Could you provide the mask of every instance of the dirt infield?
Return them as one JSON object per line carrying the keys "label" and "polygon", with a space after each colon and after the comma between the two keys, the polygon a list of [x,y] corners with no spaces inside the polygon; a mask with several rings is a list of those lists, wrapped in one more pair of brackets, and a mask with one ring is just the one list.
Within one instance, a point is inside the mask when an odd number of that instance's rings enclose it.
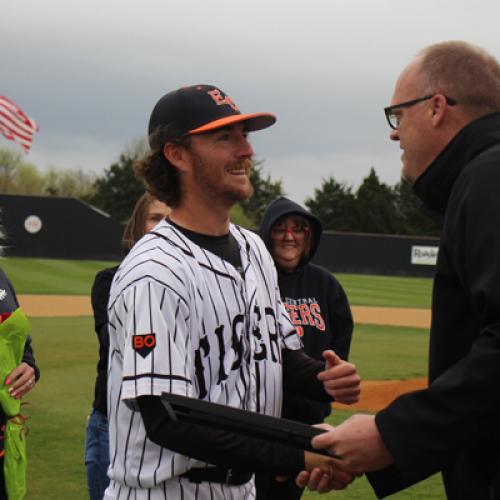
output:
{"label": "dirt infield", "polygon": [[393,325],[398,326],[430,328],[431,316],[430,310],[425,309],[409,308],[379,307],[351,306],[355,323],[362,324]]}
{"label": "dirt infield", "polygon": [[374,412],[384,407],[394,400],[395,398],[404,393],[425,388],[427,385],[427,379],[415,379],[413,380],[401,380],[379,381],[363,381],[361,385],[361,395],[359,403],[355,405],[344,405],[334,402],[333,407],[338,409]]}
{"label": "dirt infield", "polygon": [[[28,316],[40,316],[44,317],[92,315],[92,311],[89,296],[70,295],[66,296],[58,295],[19,295],[19,300],[23,308]],[[404,326],[423,327],[428,328],[430,324],[430,310],[406,308],[367,307],[353,306],[352,308],[354,319],[356,323]]]}
{"label": "dirt infield", "polygon": [[[32,295],[18,295],[19,301],[28,316],[39,317],[57,317],[86,316],[93,315],[89,296]],[[374,411],[384,407],[402,393],[418,389],[424,388],[426,383],[424,379],[397,381],[368,381],[362,382],[362,389],[360,402],[356,405],[350,406],[335,403],[334,408],[351,410]],[[354,306],[352,308],[355,323],[418,327],[430,327],[430,311],[421,309],[364,307]]]}
{"label": "dirt infield", "polygon": [[24,311],[28,316],[39,317],[58,317],[81,316],[88,316],[93,314],[89,296],[69,295],[19,295],[18,297],[20,304]]}

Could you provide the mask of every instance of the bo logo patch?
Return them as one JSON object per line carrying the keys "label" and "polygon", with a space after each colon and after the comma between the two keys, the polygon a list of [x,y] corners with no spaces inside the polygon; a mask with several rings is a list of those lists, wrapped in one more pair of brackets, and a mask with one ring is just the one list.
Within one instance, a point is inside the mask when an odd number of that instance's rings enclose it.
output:
{"label": "bo logo patch", "polygon": [[149,355],[156,346],[156,337],[154,333],[147,333],[149,334],[134,335],[132,338],[132,346],[134,350],[141,356],[145,358]]}

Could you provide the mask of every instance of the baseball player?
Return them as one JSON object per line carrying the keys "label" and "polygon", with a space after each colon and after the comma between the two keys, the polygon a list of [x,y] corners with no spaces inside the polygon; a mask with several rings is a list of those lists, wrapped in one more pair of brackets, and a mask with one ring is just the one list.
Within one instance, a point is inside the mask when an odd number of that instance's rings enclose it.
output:
{"label": "baseball player", "polygon": [[171,207],[171,216],[138,242],[122,263],[113,282],[108,310],[110,343],[108,387],[108,406],[110,441],[110,483],[104,499],[230,499],[255,498],[253,471],[264,470],[286,475],[317,468],[334,477],[338,488],[344,488],[353,477],[332,466],[333,461],[327,457],[234,434],[172,420],[161,403],[161,392],[170,392],[279,417],[284,385],[322,401],[355,402],[359,396],[359,378],[354,365],[340,360],[332,351],[325,353],[325,364],[308,358],[280,301],[275,268],[263,242],[254,234],[229,223],[229,211],[234,204],[249,197],[253,191],[249,179],[253,151],[246,134],[272,125],[276,118],[268,113],[242,114],[231,98],[215,86],[197,85],[170,92],[159,100],[151,115],[149,126],[150,153],[136,165],[136,173],[144,180],[148,190]]}

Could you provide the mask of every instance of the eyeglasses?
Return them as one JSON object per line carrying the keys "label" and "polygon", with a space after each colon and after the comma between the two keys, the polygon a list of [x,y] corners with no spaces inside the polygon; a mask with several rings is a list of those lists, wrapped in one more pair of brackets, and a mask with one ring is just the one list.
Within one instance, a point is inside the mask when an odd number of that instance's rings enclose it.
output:
{"label": "eyeglasses", "polygon": [[304,237],[308,235],[310,231],[310,226],[298,226],[290,227],[280,226],[276,226],[271,229],[271,237],[274,239],[280,239],[284,238],[286,234],[290,234],[293,238],[299,238]]}
{"label": "eyeglasses", "polygon": [[[432,99],[436,94],[427,95],[427,96],[408,101],[398,104],[384,108],[384,112],[389,125],[392,129],[397,130],[398,128],[401,115],[394,112],[399,109],[404,109],[412,106],[424,101]],[[457,101],[455,99],[444,96],[448,105],[452,106],[457,104]]]}

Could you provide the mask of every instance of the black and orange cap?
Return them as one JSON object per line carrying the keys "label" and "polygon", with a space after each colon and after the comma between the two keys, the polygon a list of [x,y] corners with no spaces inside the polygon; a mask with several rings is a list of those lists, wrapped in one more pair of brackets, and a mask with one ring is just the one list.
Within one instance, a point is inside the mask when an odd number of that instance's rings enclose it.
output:
{"label": "black and orange cap", "polygon": [[151,114],[148,131],[150,139],[152,134],[158,127],[169,126],[169,139],[177,139],[189,135],[206,132],[239,122],[245,122],[248,131],[252,132],[266,128],[274,124],[276,120],[275,114],[267,113],[242,114],[232,99],[216,86],[200,84],[180,88],[164,95],[156,104]]}

